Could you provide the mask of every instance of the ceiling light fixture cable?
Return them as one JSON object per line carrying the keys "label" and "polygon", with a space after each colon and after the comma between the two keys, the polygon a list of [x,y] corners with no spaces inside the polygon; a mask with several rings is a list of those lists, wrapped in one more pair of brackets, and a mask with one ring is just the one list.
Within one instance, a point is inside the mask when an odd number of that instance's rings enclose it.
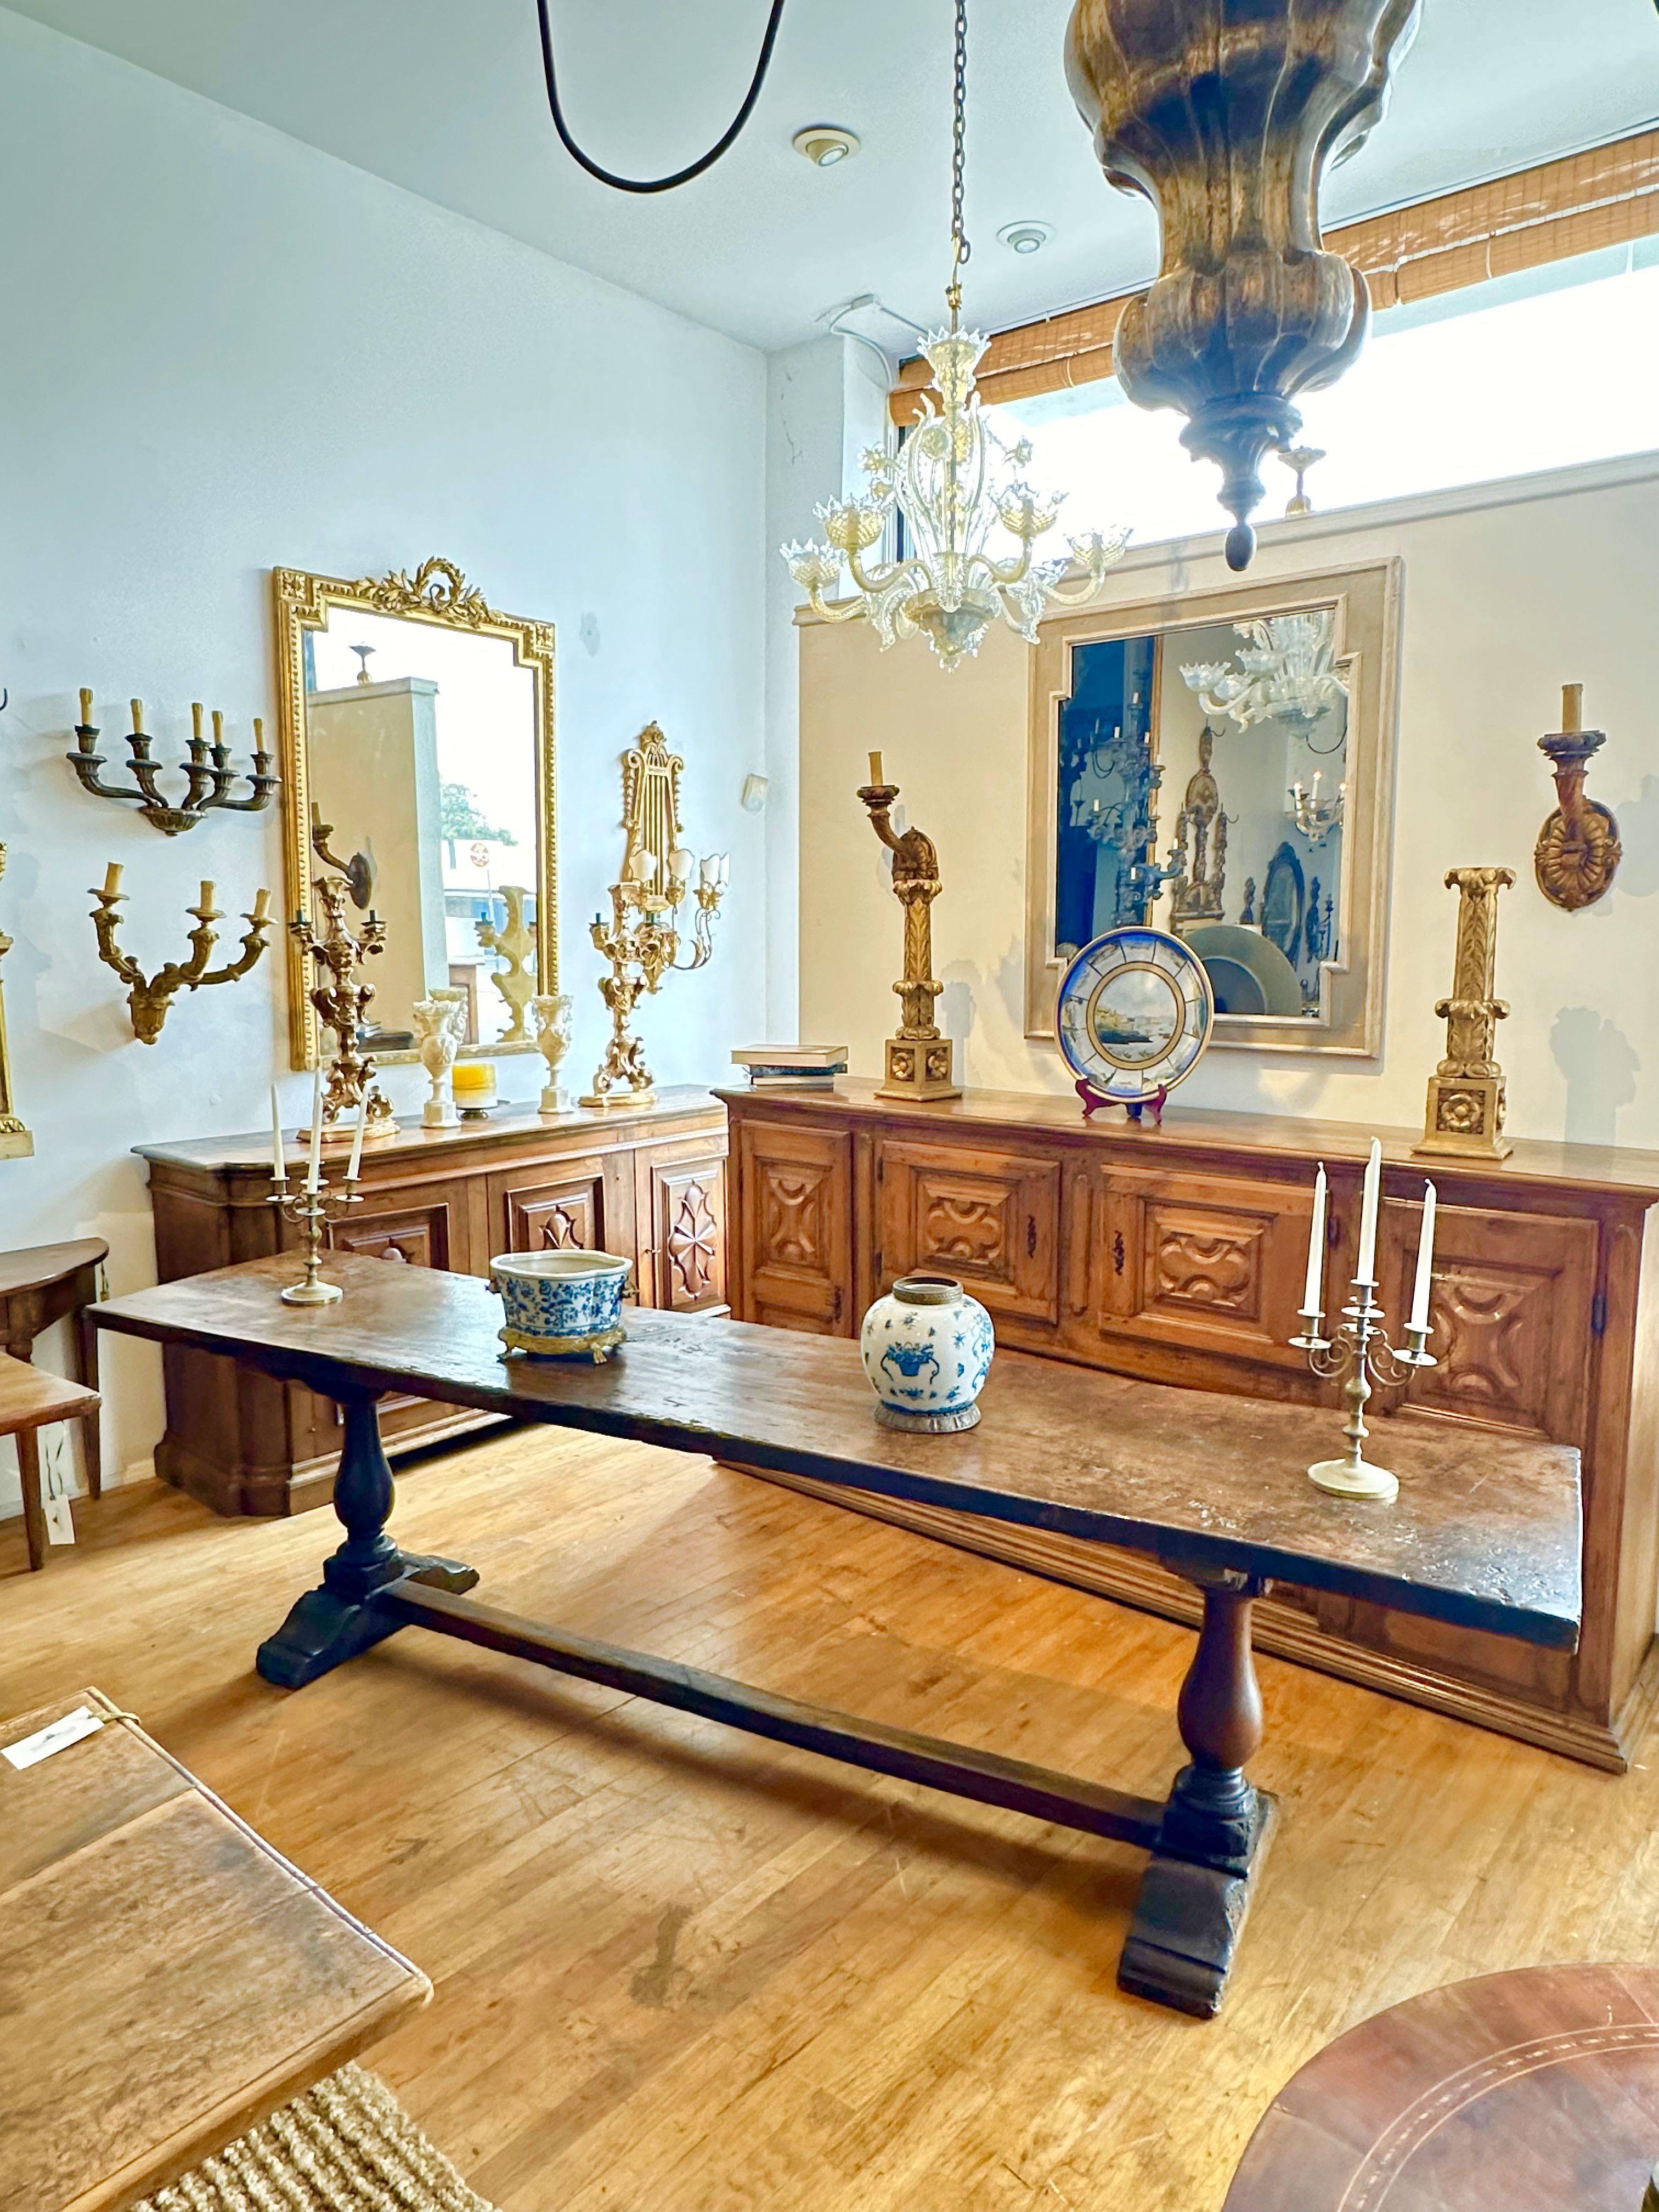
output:
{"label": "ceiling light fixture cable", "polygon": [[757,66],[746,95],[730,127],[705,155],[672,174],[656,179],[628,179],[610,172],[592,160],[574,141],[562,112],[558,93],[548,0],[537,0],[541,45],[547,95],[553,122],[563,146],[574,161],[593,178],[612,189],[636,194],[653,194],[674,189],[701,176],[728,150],[743,130],[757,102],[768,72],[786,0],[773,0]]}

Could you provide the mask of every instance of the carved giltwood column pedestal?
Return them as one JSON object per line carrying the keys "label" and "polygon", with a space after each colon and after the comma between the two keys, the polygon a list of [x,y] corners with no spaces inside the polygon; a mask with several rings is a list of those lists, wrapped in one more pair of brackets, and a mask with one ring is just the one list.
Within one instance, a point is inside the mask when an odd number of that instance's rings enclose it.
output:
{"label": "carved giltwood column pedestal", "polygon": [[1425,1135],[1413,1152],[1418,1155],[1504,1158],[1514,1149],[1503,1132],[1505,1103],[1504,1074],[1494,1056],[1496,1023],[1508,1014],[1508,1004],[1494,996],[1497,894],[1514,884],[1513,872],[1501,866],[1454,869],[1446,875],[1446,886],[1461,893],[1452,995],[1437,1003],[1436,1014],[1448,1023],[1446,1053],[1429,1082]]}
{"label": "carved giltwood column pedestal", "polygon": [[872,781],[856,793],[866,806],[878,837],[893,854],[892,889],[904,909],[904,978],[891,987],[902,1000],[901,1030],[885,1041],[884,1077],[878,1096],[903,1100],[935,1100],[961,1096],[961,1087],[955,1080],[953,1042],[941,1034],[933,1016],[943,986],[932,976],[931,905],[942,889],[934,846],[919,830],[908,829],[901,836],[892,829],[890,812],[899,789],[880,781],[880,754],[870,755]]}

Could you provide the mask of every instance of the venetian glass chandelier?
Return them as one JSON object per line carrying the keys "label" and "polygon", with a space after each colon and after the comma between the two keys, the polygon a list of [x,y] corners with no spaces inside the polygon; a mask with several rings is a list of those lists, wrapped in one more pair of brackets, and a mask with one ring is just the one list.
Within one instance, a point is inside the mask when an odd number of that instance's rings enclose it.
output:
{"label": "venetian glass chandelier", "polygon": [[1334,611],[1328,608],[1234,623],[1235,630],[1243,641],[1231,663],[1182,665],[1180,674],[1208,716],[1227,715],[1243,729],[1271,720],[1303,732],[1312,728],[1332,706],[1346,697],[1346,688],[1335,664]]}
{"label": "venetian glass chandelier", "polygon": [[[938,402],[924,394],[926,413],[895,454],[874,448],[860,457],[867,483],[860,495],[817,505],[826,542],[789,543],[782,555],[815,612],[829,621],[869,619],[884,647],[920,630],[947,671],[975,653],[989,626],[1000,617],[1032,643],[1043,615],[1091,599],[1128,541],[1127,527],[1073,537],[1066,556],[1037,561],[1033,546],[1054,526],[1065,495],[1036,492],[1020,473],[1032,459],[1028,441],[1006,445],[985,422],[975,375],[989,339],[960,326],[961,273],[971,251],[963,227],[967,0],[956,0],[951,274],[946,291],[949,328],[931,333],[921,350],[933,371]],[[903,522],[903,557],[868,566],[896,511]],[[1000,559],[991,548],[998,528],[1015,542]],[[830,599],[842,584],[844,566],[854,596]]]}

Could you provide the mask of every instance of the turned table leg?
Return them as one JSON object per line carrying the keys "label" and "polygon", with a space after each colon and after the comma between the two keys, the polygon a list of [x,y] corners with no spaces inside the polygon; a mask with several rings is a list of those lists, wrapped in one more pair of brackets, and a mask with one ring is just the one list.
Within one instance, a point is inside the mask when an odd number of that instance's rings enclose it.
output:
{"label": "turned table leg", "polygon": [[333,1489],[334,1511],[346,1530],[345,1539],[325,1563],[322,1583],[298,1600],[277,1632],[259,1645],[256,1664],[261,1677],[283,1688],[301,1687],[396,1632],[403,1623],[375,1610],[374,1595],[398,1580],[412,1579],[457,1592],[471,1588],[477,1581],[477,1571],[457,1561],[403,1553],[386,1530],[396,1493],[379,1431],[376,1392],[348,1389],[337,1383],[327,1394],[336,1396],[344,1416],[344,1443]]}
{"label": "turned table leg", "polygon": [[[78,1288],[82,1301],[73,1316],[74,1336],[78,1362],[78,1379],[94,1392],[99,1389],[98,1331],[91,1317],[91,1306],[97,1301],[96,1270],[88,1270],[88,1281]],[[95,1407],[81,1418],[84,1469],[88,1497],[96,1498],[101,1496],[101,1462],[100,1407]]]}
{"label": "turned table leg", "polygon": [[1263,1582],[1237,1571],[1181,1569],[1200,1589],[1205,1609],[1197,1645],[1180,1694],[1176,1718],[1191,1761],[1178,1772],[1167,1801],[1160,1835],[1148,1863],[1119,1967],[1119,1986],[1199,2016],[1212,2016],[1219,2007],[1270,1829],[1273,1807],[1249,1782],[1243,1770],[1261,1741],[1262,1708],[1251,1654],[1251,1612]]}

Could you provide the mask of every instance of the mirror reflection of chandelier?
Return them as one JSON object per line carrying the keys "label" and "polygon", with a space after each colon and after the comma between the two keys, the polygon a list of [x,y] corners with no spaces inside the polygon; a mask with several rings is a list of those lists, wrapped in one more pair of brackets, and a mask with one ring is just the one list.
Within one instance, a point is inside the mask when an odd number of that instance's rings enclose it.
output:
{"label": "mirror reflection of chandelier", "polygon": [[[988,628],[1000,617],[1032,643],[1044,614],[1091,599],[1128,540],[1127,526],[1070,538],[1068,556],[1038,562],[1033,543],[1052,527],[1065,495],[1038,493],[1019,474],[1032,458],[1028,441],[1006,447],[984,422],[975,378],[988,338],[960,327],[961,270],[970,253],[963,223],[967,0],[957,0],[949,328],[932,333],[922,348],[939,398],[895,454],[872,448],[860,458],[868,481],[860,496],[823,501],[815,509],[828,542],[793,542],[781,550],[815,613],[828,620],[869,619],[884,646],[921,630],[946,671],[975,653]],[[895,508],[902,519],[908,556],[870,569],[865,557],[879,544]],[[992,531],[999,526],[1017,541],[1013,552],[1000,560],[987,549]],[[824,596],[842,584],[843,562],[857,596],[832,602]]]}
{"label": "mirror reflection of chandelier", "polygon": [[1328,608],[1234,623],[1234,629],[1244,641],[1231,664],[1190,664],[1181,666],[1182,680],[1196,694],[1206,715],[1226,714],[1243,729],[1269,720],[1303,732],[1311,729],[1328,709],[1346,697],[1346,687],[1335,665],[1333,610]]}

